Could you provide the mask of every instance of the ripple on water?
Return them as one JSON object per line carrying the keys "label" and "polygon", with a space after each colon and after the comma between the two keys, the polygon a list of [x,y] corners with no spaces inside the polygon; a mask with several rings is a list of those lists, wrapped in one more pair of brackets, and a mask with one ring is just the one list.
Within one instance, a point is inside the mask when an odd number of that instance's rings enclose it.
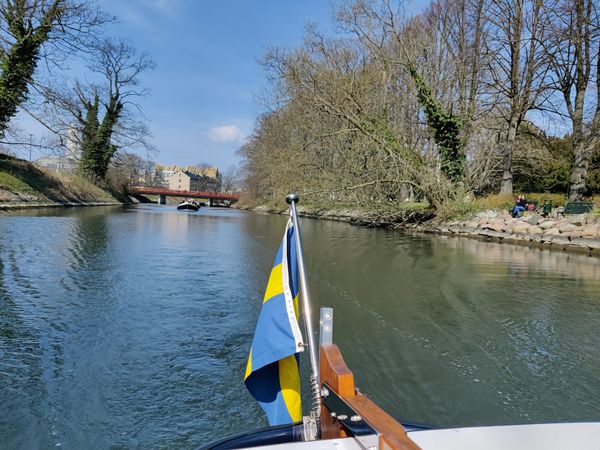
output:
{"label": "ripple on water", "polygon": [[[183,215],[168,207],[145,206],[126,210],[69,210],[46,217],[23,214],[2,217],[0,232],[12,239],[0,241],[0,442],[11,448],[193,448],[224,435],[266,424],[241,382],[262,296],[286,218],[215,209]],[[600,349],[598,303],[600,296],[600,265],[593,259],[475,241],[410,235],[302,219],[311,292],[316,303],[335,307],[335,339],[355,373],[359,387],[393,415],[409,420],[447,425],[600,419]]]}

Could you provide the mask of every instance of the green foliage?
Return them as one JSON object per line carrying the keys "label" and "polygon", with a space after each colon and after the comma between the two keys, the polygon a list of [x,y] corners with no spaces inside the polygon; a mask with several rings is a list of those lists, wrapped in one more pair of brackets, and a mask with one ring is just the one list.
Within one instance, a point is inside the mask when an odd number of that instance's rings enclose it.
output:
{"label": "green foliage", "polygon": [[85,123],[83,128],[81,169],[84,174],[89,177],[96,180],[101,180],[105,179],[109,164],[112,157],[117,150],[117,146],[111,143],[111,137],[115,126],[119,119],[123,108],[123,104],[116,96],[112,96],[109,103],[106,107],[105,113],[102,122],[99,121],[99,97],[95,94],[93,102],[85,102],[86,114]]}
{"label": "green foliage", "polygon": [[[539,192],[566,193],[569,189],[569,179],[573,165],[574,159],[571,134],[560,137],[551,137],[541,136],[542,132],[538,130],[533,130],[531,124],[522,127],[515,152],[520,156],[514,160],[514,180],[515,192]],[[592,153],[589,164],[586,185],[587,196],[591,196],[600,193],[600,145]],[[536,146],[543,145],[543,153],[536,155]],[[531,136],[536,136],[532,140]]]}
{"label": "green foliage", "polygon": [[96,144],[96,133],[99,126],[98,115],[99,99],[97,94],[92,102],[85,104],[86,112],[85,124],[82,133],[82,143],[81,141],[82,155],[80,165],[81,171],[85,174],[92,176],[94,176],[98,169],[97,166],[102,157],[98,154],[98,150]]}
{"label": "green foliage", "polygon": [[10,120],[16,113],[18,106],[28,99],[28,84],[32,77],[38,63],[40,48],[47,40],[57,20],[62,15],[61,0],[55,0],[42,17],[38,26],[34,27],[31,20],[26,19],[29,7],[25,1],[6,2],[3,13],[7,22],[10,34],[16,41],[1,55],[0,68],[0,136],[3,136]]}
{"label": "green foliage", "polygon": [[569,178],[572,163],[568,161],[560,159],[550,159],[546,161],[540,161],[535,164],[525,164],[518,162],[515,163],[514,188],[514,192],[534,192],[538,191],[559,192],[566,192],[568,188]]}
{"label": "green foliage", "polygon": [[[572,142],[570,134],[563,137],[547,137],[531,139],[526,136],[541,132],[531,133],[531,125],[529,129],[525,128],[517,142],[516,157],[514,163],[514,182],[515,192],[541,192],[564,193],[568,191],[570,174],[573,164]],[[588,172],[587,189],[590,194],[600,191],[600,153],[596,151],[596,155],[592,157]],[[543,146],[543,152],[536,151],[536,146]]]}
{"label": "green foliage", "polygon": [[460,136],[462,125],[460,118],[448,112],[444,111],[439,103],[435,101],[428,86],[417,72],[415,66],[410,66],[408,70],[416,85],[417,89],[417,95],[419,102],[424,110],[428,125],[433,129],[435,141],[439,148],[441,170],[452,182],[459,183],[464,180],[465,172],[465,163],[466,159],[463,148],[464,144]]}
{"label": "green foliage", "polygon": [[600,148],[597,148],[595,152],[592,155],[588,175],[587,184],[586,186],[589,193],[596,194],[600,194]]}

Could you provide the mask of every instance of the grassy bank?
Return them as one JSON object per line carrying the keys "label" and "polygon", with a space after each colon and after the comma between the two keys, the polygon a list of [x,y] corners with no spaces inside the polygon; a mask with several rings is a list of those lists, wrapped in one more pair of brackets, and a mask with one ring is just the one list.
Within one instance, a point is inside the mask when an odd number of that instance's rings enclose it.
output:
{"label": "grassy bank", "polygon": [[29,162],[6,155],[0,153],[0,207],[5,208],[17,207],[89,204],[113,204],[121,202],[115,196],[90,182],[78,176],[62,175],[51,174],[38,168]]}

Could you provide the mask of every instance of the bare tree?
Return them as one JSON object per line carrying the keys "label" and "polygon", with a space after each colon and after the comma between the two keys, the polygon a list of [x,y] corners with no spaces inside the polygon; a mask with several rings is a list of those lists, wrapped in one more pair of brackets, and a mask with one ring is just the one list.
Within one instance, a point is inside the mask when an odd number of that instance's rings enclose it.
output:
{"label": "bare tree", "polygon": [[136,100],[148,94],[148,90],[141,85],[141,73],[154,68],[154,63],[148,54],[137,52],[127,41],[106,39],[100,42],[94,47],[94,51],[87,59],[90,72],[97,75],[97,82],[85,84],[78,81],[71,87],[57,86],[44,88],[42,92],[46,100],[45,107],[50,113],[53,131],[60,134],[75,124],[78,130],[77,135],[82,152],[81,169],[93,178],[102,179],[105,175],[112,157],[121,148],[140,147],[148,151],[154,150],[147,140],[150,134],[139,105]]}
{"label": "bare tree", "polygon": [[543,44],[547,36],[547,29],[549,17],[548,8],[550,1],[536,0],[490,0],[486,12],[486,19],[491,25],[489,38],[486,43],[488,52],[492,55],[487,69],[492,93],[490,101],[496,103],[496,111],[505,121],[505,133],[501,148],[503,173],[500,193],[513,193],[513,154],[518,130],[528,112],[543,105],[549,92],[549,86],[547,76],[548,66]]}
{"label": "bare tree", "polygon": [[222,176],[221,191],[224,192],[235,192],[240,190],[241,186],[241,176],[239,168],[233,165],[228,168]]}
{"label": "bare tree", "polygon": [[[455,103],[460,100],[456,92],[464,91],[456,86],[459,73],[456,59],[452,54],[466,53],[465,49],[453,48],[450,37],[457,13],[454,3],[435,3],[423,14],[402,23],[401,3],[390,1],[372,2],[365,0],[355,0],[342,7],[338,16],[345,29],[354,34],[393,75],[404,86],[415,86],[410,94],[417,100],[422,113],[417,115],[427,126],[424,145],[430,162],[439,168],[443,175],[459,185],[463,184],[465,168],[463,121],[453,111]],[[393,103],[398,104],[405,102],[406,98],[393,98]],[[413,120],[413,128],[422,128],[419,122]],[[464,34],[460,45],[465,45]]]}
{"label": "bare tree", "polygon": [[[586,183],[591,156],[600,141],[600,23],[598,5],[592,0],[570,0],[560,2],[555,11],[551,40],[547,48],[550,59],[555,90],[561,95],[571,127],[574,162],[570,177],[569,200],[579,200],[586,194]],[[589,90],[595,78],[596,98],[592,100]],[[591,106],[593,110],[591,116],[586,116],[587,109]]]}
{"label": "bare tree", "polygon": [[[600,111],[590,95],[596,84],[598,93],[598,19],[595,0],[577,0],[572,4],[566,0],[436,0],[424,12],[409,18],[403,14],[403,0],[343,0],[336,16],[337,36],[326,38],[314,28],[309,28],[302,46],[292,51],[271,50],[265,59],[269,86],[268,112],[259,118],[253,135],[239,152],[244,158],[243,170],[246,184],[256,196],[268,198],[295,188],[318,201],[334,200],[347,203],[392,205],[414,194],[441,208],[462,197],[463,187],[474,193],[486,193],[500,185],[503,192],[513,192],[513,181],[521,186],[563,186],[568,159],[559,147],[568,144],[570,137],[554,142],[537,120],[555,112],[553,88],[572,100],[562,111],[567,118],[569,107],[582,119],[573,123],[573,140],[585,143],[574,150],[579,179],[583,178],[582,167],[600,138]],[[462,183],[462,170],[453,173],[443,165],[466,157],[467,173]],[[447,130],[446,124],[452,125],[451,144],[445,148],[436,130]]]}
{"label": "bare tree", "polygon": [[153,161],[145,159],[138,155],[130,152],[123,151],[116,154],[112,161],[109,170],[110,176],[121,184],[128,186],[136,185],[153,186],[156,181],[156,172],[155,167],[156,165]]}

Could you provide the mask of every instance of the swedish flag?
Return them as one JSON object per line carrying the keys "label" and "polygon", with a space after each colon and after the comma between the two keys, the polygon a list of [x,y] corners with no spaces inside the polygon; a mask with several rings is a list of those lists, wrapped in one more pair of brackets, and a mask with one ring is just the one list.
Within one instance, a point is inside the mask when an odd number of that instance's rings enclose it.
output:
{"label": "swedish flag", "polygon": [[276,425],[296,422],[302,419],[299,368],[299,352],[303,351],[303,341],[298,322],[298,272],[293,223],[290,218],[271,272],[255,332],[244,379],[248,389],[264,410],[271,425]]}

